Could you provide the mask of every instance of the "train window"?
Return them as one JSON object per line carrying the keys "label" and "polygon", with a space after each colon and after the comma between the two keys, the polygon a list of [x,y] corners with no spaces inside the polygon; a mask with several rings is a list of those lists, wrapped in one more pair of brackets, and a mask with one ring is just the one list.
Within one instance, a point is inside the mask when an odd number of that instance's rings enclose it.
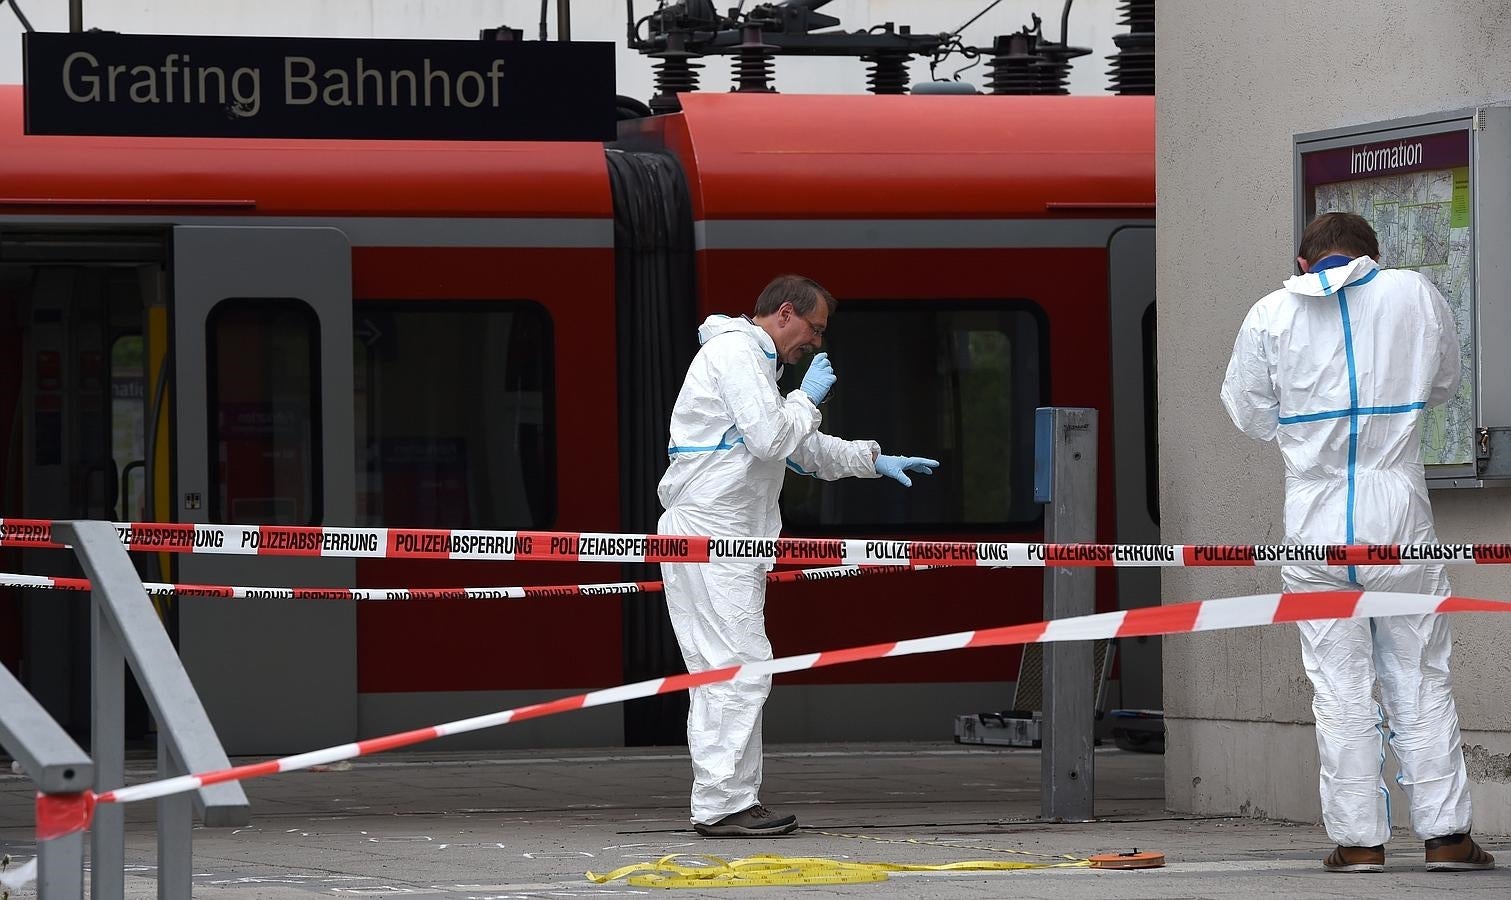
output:
{"label": "train window", "polygon": [[235,524],[317,524],[321,514],[318,318],[308,304],[296,299],[228,299],[214,307],[207,318],[210,465],[213,488],[210,493],[211,521]]}
{"label": "train window", "polygon": [[[1039,308],[1025,302],[905,303],[845,300],[825,340],[840,380],[825,406],[824,432],[843,437],[876,439],[884,452],[937,458],[942,464],[934,476],[917,476],[910,490],[892,490],[873,482],[848,479],[835,482],[789,477],[783,493],[784,520],[791,528],[811,530],[904,527],[911,529],[988,529],[1032,525],[1043,513],[1032,497],[1034,409],[1044,403],[1048,388],[1046,330]],[[789,367],[782,377],[783,391],[797,388],[807,364]]]}
{"label": "train window", "polygon": [[515,529],[547,526],[553,520],[555,491],[551,321],[545,309],[531,302],[382,302],[360,302],[354,318],[355,425],[358,523],[370,526]]}

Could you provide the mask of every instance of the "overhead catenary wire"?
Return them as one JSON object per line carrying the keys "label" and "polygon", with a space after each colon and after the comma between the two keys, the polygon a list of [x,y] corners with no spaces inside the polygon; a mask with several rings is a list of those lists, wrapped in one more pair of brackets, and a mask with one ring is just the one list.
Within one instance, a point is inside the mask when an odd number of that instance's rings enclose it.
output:
{"label": "overhead catenary wire", "polygon": [[[9,4],[13,12],[25,31],[29,33],[34,32],[34,28],[18,4],[16,0],[8,0]],[[7,0],[0,0],[0,4],[5,4]]]}

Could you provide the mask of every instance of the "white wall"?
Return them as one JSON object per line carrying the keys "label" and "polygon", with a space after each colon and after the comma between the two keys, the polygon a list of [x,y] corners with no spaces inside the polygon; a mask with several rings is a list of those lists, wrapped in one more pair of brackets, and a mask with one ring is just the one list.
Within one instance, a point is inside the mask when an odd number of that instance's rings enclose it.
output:
{"label": "white wall", "polygon": [[[475,40],[480,29],[504,24],[523,29],[528,40],[538,37],[540,0],[241,0],[84,0],[84,25],[123,33],[456,39]],[[915,32],[952,32],[987,6],[990,0],[836,0],[819,11],[840,18],[840,30],[856,31],[889,21],[911,25]],[[1106,93],[1108,56],[1117,51],[1111,37],[1129,30],[1119,24],[1116,0],[1082,0],[1071,7],[1070,43],[1095,51],[1073,63],[1070,85],[1072,93]],[[572,39],[613,41],[619,49],[619,92],[647,101],[651,95],[651,60],[625,49],[625,0],[571,0]],[[776,88],[792,93],[865,91],[865,66],[858,59],[778,59]],[[1062,3],[1039,0],[1005,0],[962,33],[968,43],[989,47],[992,35],[1019,31],[1034,10],[1045,20],[1044,34],[1059,41]],[[8,4],[0,6],[0,83],[22,82],[21,27]],[[37,31],[67,31],[68,0],[21,0],[21,7]],[[728,90],[728,59],[705,60],[703,90]],[[960,76],[981,87],[988,74],[983,63]],[[915,61],[910,70],[914,81],[928,78],[928,62]],[[550,0],[548,36],[556,38],[556,0]],[[941,77],[968,63],[956,57],[939,68]],[[635,0],[636,13],[642,16],[654,8],[657,0]],[[716,0],[716,9],[738,6],[738,0]]]}
{"label": "white wall", "polygon": [[[1218,403],[1218,390],[1238,325],[1251,304],[1293,272],[1291,139],[1297,133],[1511,99],[1511,4],[1497,0],[1338,0],[1326,6],[1294,0],[1254,3],[1161,0],[1157,36],[1158,270],[1161,510],[1164,541],[1270,543],[1281,541],[1282,468],[1276,447],[1248,440],[1232,427]],[[1281,627],[1170,639],[1165,642],[1165,696],[1170,735],[1166,766],[1168,803],[1181,812],[1262,814],[1306,820],[1319,818],[1310,688],[1301,666],[1295,628]],[[1455,617],[1454,677],[1474,788],[1476,831],[1511,834],[1511,622],[1505,617]],[[1511,489],[1433,493],[1439,536],[1446,541],[1505,541],[1511,533]],[[1167,602],[1277,591],[1278,569],[1168,569],[1162,591]],[[1511,570],[1456,566],[1451,572],[1457,594],[1511,600]],[[1506,335],[1488,335],[1482,366],[1506,366]]]}

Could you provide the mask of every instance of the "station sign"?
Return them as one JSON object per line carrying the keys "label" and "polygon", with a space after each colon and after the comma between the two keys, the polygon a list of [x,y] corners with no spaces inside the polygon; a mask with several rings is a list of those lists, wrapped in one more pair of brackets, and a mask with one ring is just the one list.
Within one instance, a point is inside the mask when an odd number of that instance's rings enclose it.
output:
{"label": "station sign", "polygon": [[268,138],[554,141],[605,141],[616,136],[614,44],[607,42],[531,42],[185,36],[31,32],[23,35],[26,134]]}

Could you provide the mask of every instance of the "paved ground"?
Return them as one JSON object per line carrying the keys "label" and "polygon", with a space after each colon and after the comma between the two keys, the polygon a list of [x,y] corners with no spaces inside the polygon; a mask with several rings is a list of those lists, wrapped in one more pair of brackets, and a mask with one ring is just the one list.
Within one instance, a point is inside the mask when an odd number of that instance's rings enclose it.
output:
{"label": "paved ground", "polygon": [[[621,882],[595,887],[582,875],[675,853],[713,853],[729,858],[760,853],[937,864],[973,859],[1052,861],[1049,856],[1155,849],[1168,855],[1167,868],[1133,872],[1063,868],[984,873],[898,874],[883,884],[751,888],[759,896],[982,898],[1376,897],[1385,888],[1403,888],[1415,894],[1452,889],[1456,898],[1511,897],[1511,867],[1488,873],[1427,874],[1418,844],[1398,833],[1386,876],[1327,875],[1319,868],[1329,844],[1320,827],[1245,819],[1172,817],[1163,811],[1162,757],[1103,749],[1096,756],[1098,822],[1083,824],[1038,823],[1038,753],[932,744],[780,746],[768,758],[764,799],[770,807],[799,814],[805,828],[788,838],[709,841],[690,831],[685,814],[688,764],[684,754],[662,750],[571,751],[549,756],[516,752],[391,754],[340,765],[341,771],[297,773],[247,782],[254,818],[246,829],[195,831],[196,898],[422,897],[452,900],[662,894]],[[15,775],[0,775],[0,849],[23,860],[32,854],[30,785]],[[155,897],[154,848],[150,803],[128,808],[128,898]],[[1487,837],[1481,842],[1511,863],[1511,839]],[[671,896],[730,898],[728,890],[680,890]],[[148,776],[146,760],[127,763],[132,780]]]}

